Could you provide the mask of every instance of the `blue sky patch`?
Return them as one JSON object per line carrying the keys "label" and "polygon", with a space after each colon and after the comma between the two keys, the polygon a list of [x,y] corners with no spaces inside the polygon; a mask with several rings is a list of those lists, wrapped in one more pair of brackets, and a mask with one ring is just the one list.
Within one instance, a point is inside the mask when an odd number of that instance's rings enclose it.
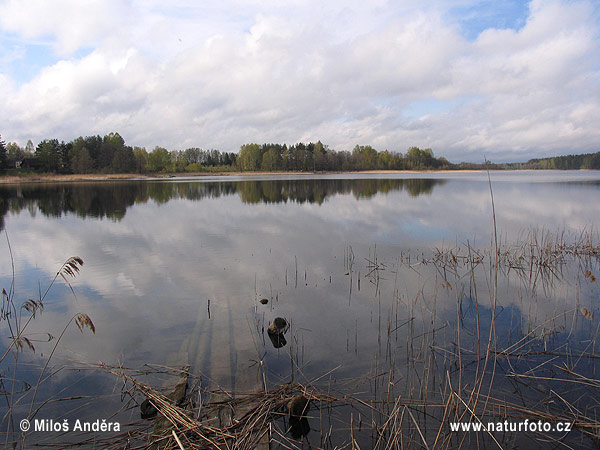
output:
{"label": "blue sky patch", "polygon": [[485,0],[472,5],[454,8],[450,11],[449,16],[460,24],[465,37],[470,40],[474,40],[484,31],[491,28],[498,29],[509,29],[520,30],[526,23],[527,18],[529,14],[529,2],[517,0],[502,0],[498,1],[490,0]]}

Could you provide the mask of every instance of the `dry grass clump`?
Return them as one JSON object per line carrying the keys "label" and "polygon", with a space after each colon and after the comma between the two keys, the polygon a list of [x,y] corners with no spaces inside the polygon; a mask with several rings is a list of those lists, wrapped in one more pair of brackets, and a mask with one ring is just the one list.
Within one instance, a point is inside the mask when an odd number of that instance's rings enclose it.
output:
{"label": "dry grass clump", "polygon": [[[354,379],[339,383],[338,389],[353,389],[353,392],[322,393],[313,387],[293,382],[279,385],[271,389],[234,395],[220,390],[206,391],[197,397],[207,400],[192,402],[198,392],[188,391],[185,402],[177,402],[171,394],[165,395],[131,375],[135,371],[101,365],[100,367],[123,380],[123,390],[133,398],[145,397],[158,409],[157,419],[145,426],[138,424],[120,435],[94,441],[93,448],[120,449],[126,443],[130,449],[144,448],[170,450],[185,449],[225,449],[312,448],[321,436],[316,448],[343,449],[370,448],[380,450],[396,449],[505,448],[517,445],[515,434],[490,432],[485,428],[489,422],[507,421],[514,423],[527,419],[531,422],[568,423],[591,443],[600,437],[600,425],[593,408],[584,410],[551,390],[544,401],[524,403],[522,398],[509,395],[502,389],[495,389],[492,394],[475,392],[466,385],[454,385],[455,380],[448,370],[445,382],[426,396],[381,395],[373,396],[357,391],[362,383],[389,378],[384,372],[368,380]],[[592,397],[598,393],[600,382],[564,368],[564,376],[552,381],[571,385],[568,389],[583,388]],[[570,448],[576,440],[566,433],[561,436],[540,432],[529,434],[528,439],[543,446],[548,442],[552,448]],[[450,429],[450,422],[480,423],[484,426],[480,432],[455,432]],[[507,375],[523,385],[545,382],[543,377],[525,373]],[[295,435],[293,428],[305,426],[309,430],[313,426],[312,438],[305,440],[302,433]],[[292,411],[298,399],[302,400],[301,417]],[[501,354],[501,358],[521,358],[516,354]],[[85,448],[91,444],[88,440],[77,444]],[[179,375],[194,377],[186,371],[179,371]],[[568,435],[571,441],[563,441]]]}
{"label": "dry grass clump", "polygon": [[[292,441],[295,439],[286,435],[290,427],[289,423],[284,429],[274,425],[275,421],[287,423],[300,418],[288,412],[288,405],[300,395],[317,408],[322,404],[332,404],[340,401],[334,397],[320,393],[301,384],[295,383],[286,383],[271,389],[247,393],[228,393],[221,390],[208,391],[196,396],[194,390],[187,393],[185,401],[174,402],[172,395],[165,395],[131,375],[129,370],[123,368],[100,365],[99,367],[122,379],[124,383],[124,390],[132,399],[143,395],[156,407],[158,414],[151,427],[139,427],[126,433],[129,438],[135,437],[141,448],[148,448],[165,450],[178,449],[230,449],[247,450],[260,448],[261,443],[265,444],[272,440]],[[118,435],[105,442],[102,448],[109,448],[121,441],[125,435]],[[181,371],[183,377],[192,376],[189,372]],[[208,397],[207,401],[201,402],[201,397]],[[197,397],[198,401],[191,401]]]}

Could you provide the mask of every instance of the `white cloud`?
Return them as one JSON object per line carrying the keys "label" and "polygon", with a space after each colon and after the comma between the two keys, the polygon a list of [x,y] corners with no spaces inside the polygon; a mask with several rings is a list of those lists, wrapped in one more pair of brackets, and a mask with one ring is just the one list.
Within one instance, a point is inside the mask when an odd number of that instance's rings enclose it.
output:
{"label": "white cloud", "polygon": [[122,2],[110,0],[88,0],[84,1],[72,0],[58,0],[51,2],[40,0],[7,0],[0,4],[0,25],[4,30],[16,33],[27,39],[38,38],[50,38],[54,44],[54,49],[61,55],[68,55],[82,47],[92,45],[121,28],[123,18],[127,16]]}
{"label": "white cloud", "polygon": [[[526,22],[519,30],[487,28],[474,40],[468,40],[444,3],[415,9],[411,4],[347,4],[303,2],[281,5],[239,3],[209,4],[199,7],[183,1],[165,7],[162,3],[81,2],[60,1],[60,5],[32,0],[0,3],[1,29],[19,36],[25,46],[34,39],[48,39],[62,58],[30,80],[12,79],[5,70],[0,87],[10,101],[0,116],[5,138],[22,142],[52,137],[69,140],[81,135],[119,131],[130,145],[162,145],[172,149],[194,145],[232,151],[247,141],[293,142],[318,138],[337,150],[349,149],[359,142],[401,152],[411,145],[429,146],[452,160],[481,157],[482,151],[499,158],[597,150],[600,94],[597,10],[590,2],[532,1]],[[447,102],[447,108],[427,110],[420,118],[408,115],[410,104],[429,99]],[[78,54],[91,47],[83,57]]]}

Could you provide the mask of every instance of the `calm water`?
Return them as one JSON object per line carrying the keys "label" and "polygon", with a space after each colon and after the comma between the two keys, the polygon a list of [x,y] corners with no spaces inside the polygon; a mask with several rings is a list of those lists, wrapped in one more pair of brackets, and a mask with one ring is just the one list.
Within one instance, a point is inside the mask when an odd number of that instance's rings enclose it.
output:
{"label": "calm water", "polygon": [[[84,400],[74,405],[48,404],[38,416],[57,419],[82,414],[92,417],[119,402],[120,391],[113,378],[93,370],[73,370],[77,362],[119,364],[138,369],[146,364],[178,367],[188,364],[203,377],[203,385],[241,392],[259,387],[259,360],[263,361],[269,383],[320,379],[328,383],[386,374],[356,388],[370,395],[394,382],[394,394],[422,399],[424,391],[439,392],[459,353],[465,370],[451,370],[452,379],[467,386],[474,375],[478,341],[488,341],[494,275],[489,265],[493,228],[489,183],[484,173],[445,174],[236,177],[88,183],[0,186],[2,225],[10,240],[15,273],[15,300],[38,298],[67,257],[78,255],[86,264],[72,284],[76,298],[64,284],[56,284],[46,299],[44,312],[27,329],[37,350],[20,356],[28,365],[16,372],[20,381],[34,385],[38,378],[28,364],[43,364],[53,345],[44,333],[59,336],[68,320],[78,312],[88,313],[96,327],[96,335],[70,327],[61,340],[48,372],[56,372],[40,391],[37,401],[74,395],[103,395],[107,401],[91,406]],[[554,272],[520,271],[503,265],[498,283],[497,338],[499,351],[524,338],[525,345],[512,348],[515,352],[549,350],[596,352],[597,318],[584,318],[581,307],[598,316],[598,283],[585,276],[585,270],[600,276],[597,257],[560,261]],[[555,239],[558,234],[571,243],[600,223],[600,172],[491,173],[499,240],[516,255],[516,245],[528,239]],[[541,401],[552,388],[537,380],[527,382],[505,376],[517,371],[551,378],[560,375],[556,362],[532,359],[500,363],[494,379],[499,392],[520,392],[520,398]],[[264,330],[279,315],[291,323],[284,346],[277,350]],[[9,291],[12,270],[7,240],[2,235],[0,283]],[[472,275],[465,259],[469,247],[483,259]],[[575,365],[587,376],[595,376],[598,366],[592,358]],[[440,253],[459,256],[459,268],[439,264]],[[4,386],[13,375],[14,359],[3,361]],[[15,411],[16,422],[28,412],[23,407]],[[573,390],[571,398],[580,398],[587,391]],[[478,340],[476,307],[480,315]]]}

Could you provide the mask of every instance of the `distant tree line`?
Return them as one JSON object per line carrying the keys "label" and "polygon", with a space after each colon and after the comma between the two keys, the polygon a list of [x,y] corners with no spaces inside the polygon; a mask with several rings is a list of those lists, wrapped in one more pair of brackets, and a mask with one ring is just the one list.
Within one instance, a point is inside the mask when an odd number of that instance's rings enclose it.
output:
{"label": "distant tree line", "polygon": [[334,151],[319,141],[315,143],[300,143],[290,146],[279,144],[246,144],[241,146],[237,161],[238,168],[243,171],[302,171],[306,172],[370,170],[441,169],[448,169],[453,165],[444,158],[435,158],[432,149],[421,149],[417,147],[411,147],[405,155],[384,150],[379,152],[370,146],[356,145],[352,151]]}
{"label": "distant tree line", "polygon": [[483,170],[487,169],[494,170],[574,170],[591,169],[600,170],[600,152],[589,154],[582,154],[529,159],[527,162],[505,163],[491,163],[489,162],[481,164],[463,162],[452,166],[456,169],[464,169]]}
{"label": "distant tree line", "polygon": [[15,143],[0,144],[0,162],[2,168],[21,169],[38,172],[65,174],[111,173],[148,173],[198,171],[216,167],[228,168],[234,165],[237,154],[196,148],[191,148],[181,151],[170,151],[158,146],[148,153],[145,148],[128,146],[118,133],[109,133],[103,137],[95,136],[79,137],[69,143],[55,139],[44,139],[35,148],[30,139],[24,149]]}
{"label": "distant tree line", "polygon": [[6,143],[0,138],[0,168],[64,174],[111,173],[160,173],[218,171],[287,171],[310,172],[377,170],[403,170],[508,169],[600,169],[600,153],[532,159],[525,163],[485,164],[465,163],[453,164],[443,157],[435,157],[431,148],[410,147],[405,153],[378,151],[369,145],[356,145],[352,151],[336,151],[321,142],[299,143],[288,146],[284,144],[243,144],[238,153],[201,149],[196,147],[171,151],[158,146],[149,152],[144,148],[127,146],[119,133],[113,132],[102,137],[98,135],[77,138],[69,142],[59,141],[55,139],[44,139],[36,147],[30,139],[24,149],[14,142]]}
{"label": "distant tree line", "polygon": [[531,159],[524,163],[514,163],[506,164],[508,169],[543,169],[547,170],[554,169],[561,170],[600,169],[600,152],[596,152],[597,153],[560,156],[544,158],[539,158]]}
{"label": "distant tree line", "polygon": [[77,138],[69,142],[59,141],[55,139],[45,139],[35,146],[30,139],[24,149],[14,142],[7,144],[0,142],[0,166],[6,169],[20,169],[38,172],[65,174],[110,173],[157,173],[219,171],[293,171],[309,172],[390,169],[396,170],[450,169],[454,166],[444,158],[436,158],[431,149],[409,148],[406,154],[375,150],[372,146],[356,145],[351,152],[333,150],[319,141],[315,143],[298,143],[289,147],[285,144],[245,144],[241,146],[239,153],[204,150],[196,147],[172,151],[157,146],[150,153],[144,148],[127,146],[120,134],[112,132],[102,137],[98,135]]}

